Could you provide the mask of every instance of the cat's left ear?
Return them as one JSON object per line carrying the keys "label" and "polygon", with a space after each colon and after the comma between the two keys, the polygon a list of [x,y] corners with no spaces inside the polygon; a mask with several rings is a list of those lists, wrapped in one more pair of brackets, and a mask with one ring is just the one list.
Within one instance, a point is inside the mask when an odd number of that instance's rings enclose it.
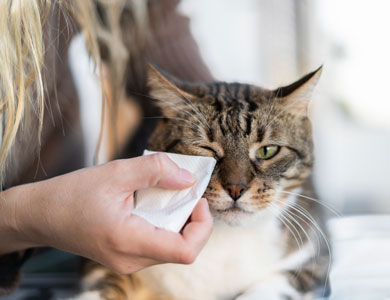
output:
{"label": "cat's left ear", "polygon": [[297,81],[287,86],[282,87],[277,89],[273,91],[275,99],[281,101],[286,107],[290,111],[300,112],[306,114],[308,105],[316,87],[322,72],[322,65],[319,68],[312,72],[304,76]]}
{"label": "cat's left ear", "polygon": [[194,98],[194,96],[182,90],[164,76],[154,67],[150,64],[148,64],[148,80],[149,94],[158,101],[156,102],[162,110],[165,115],[168,116],[175,115],[175,114],[180,106],[185,105]]}

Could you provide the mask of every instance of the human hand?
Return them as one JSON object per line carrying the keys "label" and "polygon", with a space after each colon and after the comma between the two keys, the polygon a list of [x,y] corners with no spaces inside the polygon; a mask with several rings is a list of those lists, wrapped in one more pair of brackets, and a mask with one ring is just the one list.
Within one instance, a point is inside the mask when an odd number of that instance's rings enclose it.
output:
{"label": "human hand", "polygon": [[212,231],[212,219],[205,199],[201,199],[191,215],[189,223],[185,226],[180,234],[166,231],[156,227],[130,212],[133,207],[133,195],[135,190],[156,186],[172,189],[184,189],[194,184],[194,178],[188,171],[181,169],[163,153],[130,159],[113,161],[104,165],[83,169],[44,181],[19,187],[14,191],[20,199],[15,207],[15,219],[13,223],[19,242],[26,241],[35,246],[49,246],[65,250],[94,260],[120,273],[130,273],[154,264],[167,262],[188,264],[193,262],[205,244]]}

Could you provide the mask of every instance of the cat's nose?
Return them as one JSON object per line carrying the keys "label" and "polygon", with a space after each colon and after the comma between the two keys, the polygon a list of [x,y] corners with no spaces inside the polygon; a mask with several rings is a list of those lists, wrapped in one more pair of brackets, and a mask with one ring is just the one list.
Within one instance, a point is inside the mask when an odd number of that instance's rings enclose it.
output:
{"label": "cat's nose", "polygon": [[228,184],[230,185],[226,185],[225,187],[232,199],[235,201],[247,190],[247,185],[241,184]]}

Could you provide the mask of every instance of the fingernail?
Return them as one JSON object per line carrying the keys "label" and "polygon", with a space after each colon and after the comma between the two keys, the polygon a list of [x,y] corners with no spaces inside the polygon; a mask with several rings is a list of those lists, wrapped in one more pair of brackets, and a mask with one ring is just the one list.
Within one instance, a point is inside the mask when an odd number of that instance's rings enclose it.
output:
{"label": "fingernail", "polygon": [[208,202],[206,198],[202,198],[201,201],[202,201],[203,209],[209,212],[210,210]]}
{"label": "fingernail", "polygon": [[196,181],[196,177],[190,172],[185,169],[180,169],[180,179],[185,182],[188,183],[194,183]]}
{"label": "fingernail", "polygon": [[202,198],[201,201],[203,201],[203,205],[205,205],[205,207],[209,208],[208,202],[206,198]]}

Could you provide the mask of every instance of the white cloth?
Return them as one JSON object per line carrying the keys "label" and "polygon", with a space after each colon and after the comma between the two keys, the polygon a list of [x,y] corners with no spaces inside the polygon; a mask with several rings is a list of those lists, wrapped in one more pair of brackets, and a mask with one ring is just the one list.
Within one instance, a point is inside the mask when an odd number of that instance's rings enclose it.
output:
{"label": "white cloth", "polygon": [[[209,182],[216,163],[215,159],[210,157],[183,155],[180,154],[166,153],[180,168],[183,168],[193,173],[197,179],[196,183],[192,187],[182,190],[169,190],[158,187],[153,187],[136,191],[134,210],[131,211],[135,214],[143,218],[153,225],[170,231],[179,232],[185,223],[205,191]],[[144,155],[156,153],[151,151],[145,150]]]}
{"label": "white cloth", "polygon": [[330,274],[330,283],[332,292],[330,298],[332,300],[342,300],[346,299],[363,300],[383,300],[390,299],[390,215],[367,215],[363,216],[353,216],[340,218],[331,220],[328,224],[328,228],[331,235],[333,254],[332,268]]}

